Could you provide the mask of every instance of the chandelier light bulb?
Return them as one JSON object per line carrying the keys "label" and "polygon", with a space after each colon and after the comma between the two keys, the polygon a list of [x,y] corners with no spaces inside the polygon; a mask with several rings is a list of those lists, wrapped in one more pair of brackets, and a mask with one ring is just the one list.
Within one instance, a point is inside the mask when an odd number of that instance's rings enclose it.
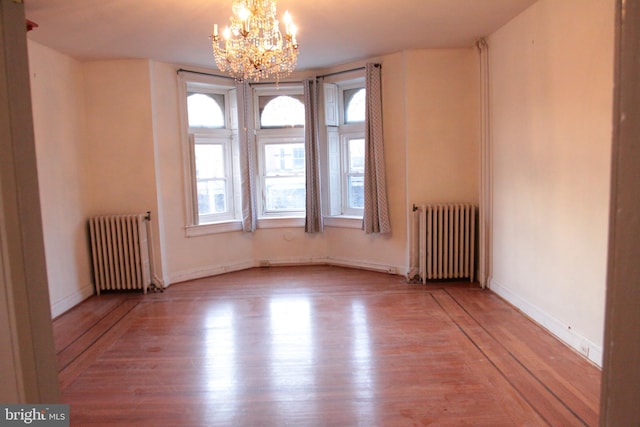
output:
{"label": "chandelier light bulb", "polygon": [[244,6],[243,6],[239,9],[238,14],[238,18],[239,16],[240,20],[245,21],[248,19],[251,14],[249,10]]}
{"label": "chandelier light bulb", "polygon": [[286,33],[287,35],[291,34],[290,27],[291,27],[292,19],[287,9],[284,14],[283,19],[285,26]]}

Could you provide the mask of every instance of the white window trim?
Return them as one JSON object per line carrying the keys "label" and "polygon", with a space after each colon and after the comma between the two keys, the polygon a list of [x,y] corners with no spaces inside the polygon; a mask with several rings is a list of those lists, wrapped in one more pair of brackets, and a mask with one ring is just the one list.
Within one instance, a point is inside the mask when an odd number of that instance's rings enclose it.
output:
{"label": "white window trim", "polygon": [[[332,128],[333,132],[337,133],[337,142],[340,155],[340,159],[339,163],[340,167],[340,204],[339,209],[335,206],[331,206],[331,199],[328,195],[325,199],[327,202],[327,212],[324,217],[324,225],[331,227],[354,228],[361,228],[362,225],[363,209],[354,209],[348,208],[348,195],[346,192],[347,183],[346,183],[348,159],[347,156],[347,146],[346,142],[347,138],[364,138],[365,131],[364,127],[364,123],[353,123],[345,124],[345,120],[344,91],[349,89],[362,88],[366,85],[364,76],[353,77],[353,75],[346,79],[333,79],[327,83],[337,86],[337,102],[335,116],[337,116],[337,126],[335,126],[335,122],[327,123],[326,128]],[[328,136],[328,129],[325,135],[326,140],[327,170],[327,187],[329,191],[333,191],[329,183],[329,177],[331,165]],[[325,116],[330,113],[325,111]],[[331,211],[336,212],[331,215]]]}
{"label": "white window trim", "polygon": [[[278,85],[262,85],[253,88],[254,101],[253,103],[254,109],[253,116],[256,132],[262,132],[286,129],[287,128],[269,128],[261,129],[259,97],[264,96],[299,96],[303,95],[303,87],[299,84],[288,84],[282,83]],[[302,128],[294,128],[297,129],[304,129]]]}
{"label": "white window trim", "polygon": [[265,208],[264,170],[265,172],[264,145],[270,143],[304,143],[304,127],[288,128],[270,128],[260,129],[260,113],[259,96],[303,96],[303,87],[299,84],[285,84],[281,83],[277,85],[262,85],[253,88],[254,102],[254,120],[256,132],[256,149],[258,166],[256,172],[257,192],[256,196],[257,206],[257,228],[266,228],[305,227],[305,211],[287,211],[267,212]]}
{"label": "white window trim", "polygon": [[340,215],[338,216],[324,216],[324,224],[325,226],[341,228],[362,229],[362,217],[352,217],[344,215]]}
{"label": "white window trim", "polygon": [[212,234],[222,233],[236,231],[242,231],[242,224],[240,220],[233,220],[224,222],[193,225],[185,227],[186,237],[194,237]]}
{"label": "white window trim", "polygon": [[[187,107],[187,92],[191,90],[199,90],[205,92],[210,90],[216,93],[223,91],[227,95],[234,91],[235,87],[226,79],[189,73],[178,73],[178,85],[180,116],[180,129],[182,145],[183,163],[183,178],[185,217],[185,236],[190,237],[241,230],[242,226],[240,218],[228,219],[222,219],[218,222],[200,224],[198,216],[197,195],[195,173],[195,162],[193,146],[193,141],[188,124]],[[237,113],[237,106],[231,96],[225,96],[225,121],[227,129],[215,129],[219,135],[221,131],[229,133],[232,139],[231,146],[231,154],[232,164],[237,156],[237,128],[237,118],[233,116]],[[237,189],[232,190],[231,203],[236,215],[238,215],[240,202],[237,198]],[[192,128],[200,135],[206,135],[212,131],[205,128]],[[236,179],[237,174],[234,166],[229,173],[232,180]]]}

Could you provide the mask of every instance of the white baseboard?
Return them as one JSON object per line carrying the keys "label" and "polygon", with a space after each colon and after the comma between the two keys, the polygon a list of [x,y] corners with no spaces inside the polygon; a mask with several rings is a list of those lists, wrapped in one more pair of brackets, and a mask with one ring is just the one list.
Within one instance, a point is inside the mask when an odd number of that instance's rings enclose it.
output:
{"label": "white baseboard", "polygon": [[367,270],[391,274],[394,275],[402,275],[405,268],[405,266],[397,266],[367,261],[361,261],[341,258],[329,257],[326,262],[331,265],[338,266]]}
{"label": "white baseboard", "polygon": [[351,268],[365,270],[380,272],[391,274],[402,274],[404,267],[394,266],[386,264],[381,264],[373,262],[351,260],[351,259],[328,257],[301,257],[297,258],[281,258],[257,261],[256,266],[284,266],[307,265],[328,265]]}
{"label": "white baseboard", "polygon": [[55,318],[72,308],[86,299],[90,297],[95,293],[93,284],[85,285],[85,286],[73,293],[56,302],[51,304],[51,310],[52,318]]}
{"label": "white baseboard", "polygon": [[313,265],[324,265],[328,264],[327,257],[284,257],[282,258],[264,259],[255,261],[254,267],[281,266],[290,266]]}
{"label": "white baseboard", "polygon": [[245,261],[227,265],[219,266],[213,266],[181,271],[174,274],[170,275],[167,285],[192,280],[218,275],[230,272],[243,270],[251,268],[255,266],[253,260],[249,261]]}
{"label": "white baseboard", "polygon": [[538,307],[528,302],[494,280],[490,278],[489,285],[489,289],[516,307],[533,320],[554,335],[559,339],[598,366],[602,367],[603,348],[581,335],[571,327],[550,315]]}
{"label": "white baseboard", "polygon": [[167,285],[226,273],[236,271],[257,267],[315,265],[330,265],[381,272],[391,274],[401,274],[405,266],[394,266],[369,262],[329,257],[289,257],[285,258],[264,259],[253,261],[245,261],[229,265],[219,266],[213,266],[179,272],[171,275]]}

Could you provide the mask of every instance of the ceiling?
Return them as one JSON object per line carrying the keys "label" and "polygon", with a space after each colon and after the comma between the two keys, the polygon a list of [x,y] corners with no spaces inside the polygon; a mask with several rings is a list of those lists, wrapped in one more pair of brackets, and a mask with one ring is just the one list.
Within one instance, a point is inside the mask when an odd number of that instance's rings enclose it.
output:
{"label": "ceiling", "polygon": [[[409,49],[424,48],[451,48],[472,46],[479,37],[488,36],[537,0],[280,0],[277,5],[279,17],[288,9],[298,27],[298,41],[300,45],[298,70],[321,69]],[[231,0],[25,0],[26,17],[40,26],[29,33],[29,38],[80,60],[127,58],[148,58],[165,62],[215,69],[209,38],[214,22],[222,28],[227,25],[231,10]]]}

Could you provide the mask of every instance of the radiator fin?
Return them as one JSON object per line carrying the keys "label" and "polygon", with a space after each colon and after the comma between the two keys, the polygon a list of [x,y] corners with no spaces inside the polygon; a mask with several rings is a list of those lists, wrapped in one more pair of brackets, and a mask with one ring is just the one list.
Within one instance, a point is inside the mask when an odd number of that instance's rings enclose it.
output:
{"label": "radiator fin", "polygon": [[94,278],[97,294],[102,291],[125,290],[142,290],[146,293],[151,281],[150,267],[147,234],[147,224],[145,214],[127,214],[123,215],[96,216],[89,219],[89,226]]}

